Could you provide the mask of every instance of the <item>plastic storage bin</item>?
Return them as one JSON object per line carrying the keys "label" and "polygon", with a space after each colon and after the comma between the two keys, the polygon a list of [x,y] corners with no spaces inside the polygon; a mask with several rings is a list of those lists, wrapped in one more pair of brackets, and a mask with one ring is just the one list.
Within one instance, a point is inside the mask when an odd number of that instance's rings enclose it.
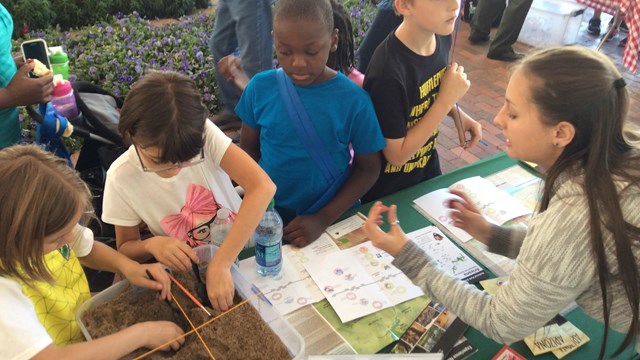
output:
{"label": "plastic storage bin", "polygon": [[525,43],[538,48],[542,48],[572,44],[576,43],[578,33],[583,17],[585,6],[571,1],[553,0],[534,0],[519,36],[518,41]]}
{"label": "plastic storage bin", "polygon": [[[254,297],[248,302],[258,311],[262,318],[268,325],[279,337],[288,350],[293,359],[304,359],[305,346],[303,338],[276,310],[264,297],[254,296],[257,288],[246,279],[241,273],[238,267],[234,264],[231,268],[231,272],[236,289],[243,298]],[[92,340],[83,322],[83,315],[86,311],[109,301],[125,290],[129,285],[128,280],[122,280],[94,296],[78,308],[76,316],[80,329],[87,340]],[[200,260],[200,271],[204,272],[209,262],[217,250],[217,247],[212,245],[204,245],[194,249]]]}

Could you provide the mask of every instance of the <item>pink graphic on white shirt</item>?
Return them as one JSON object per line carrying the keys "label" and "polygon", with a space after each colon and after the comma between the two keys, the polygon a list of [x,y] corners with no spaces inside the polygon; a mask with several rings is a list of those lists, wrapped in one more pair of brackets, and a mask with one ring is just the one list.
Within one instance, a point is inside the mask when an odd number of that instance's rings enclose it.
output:
{"label": "pink graphic on white shirt", "polygon": [[[169,215],[162,219],[160,223],[162,228],[168,236],[174,237],[186,242],[190,247],[196,247],[210,242],[210,225],[215,218],[218,209],[222,208],[222,205],[217,202],[211,191],[197,184],[190,184],[188,188],[186,197],[185,204],[181,209],[180,213]],[[231,213],[231,217],[235,219],[235,214]]]}

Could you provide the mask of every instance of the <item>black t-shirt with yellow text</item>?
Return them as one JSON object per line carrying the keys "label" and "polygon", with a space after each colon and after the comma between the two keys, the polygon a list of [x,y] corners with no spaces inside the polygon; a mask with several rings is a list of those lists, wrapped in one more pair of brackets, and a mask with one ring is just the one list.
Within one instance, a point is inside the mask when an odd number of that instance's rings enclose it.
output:
{"label": "black t-shirt with yellow text", "polygon": [[[451,36],[436,36],[436,48],[433,54],[429,56],[418,55],[403,44],[392,32],[376,49],[367,70],[363,87],[370,94],[384,137],[388,139],[398,139],[406,137],[407,131],[417,123],[433,104],[438,93],[441,80],[447,68],[449,51],[451,47]],[[382,168],[377,182],[363,198],[363,202],[371,201],[408,187],[441,174],[440,166],[436,147],[438,130],[429,137],[425,143],[407,163],[400,167],[392,165],[382,155]]]}

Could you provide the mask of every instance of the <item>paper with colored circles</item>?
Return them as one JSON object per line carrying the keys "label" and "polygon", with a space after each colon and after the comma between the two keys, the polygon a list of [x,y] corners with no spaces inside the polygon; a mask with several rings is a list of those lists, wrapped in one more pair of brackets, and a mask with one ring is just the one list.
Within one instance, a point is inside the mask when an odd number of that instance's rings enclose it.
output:
{"label": "paper with colored circles", "polygon": [[422,295],[422,291],[417,287],[398,269],[391,265],[392,257],[372,245],[370,240],[350,248],[330,254],[318,261],[310,262],[305,264],[306,269],[325,296],[342,322],[347,322],[362,317]]}
{"label": "paper with colored circles", "polygon": [[259,289],[270,303],[283,315],[287,314],[307,305],[321,300],[325,297],[306,270],[303,264],[313,261],[330,253],[340,251],[328,234],[323,234],[319,239],[304,248],[297,248],[291,245],[282,246],[283,256],[283,264],[282,269],[276,276],[261,276],[256,272],[255,257],[251,257],[240,261],[239,266],[242,273],[249,280]]}

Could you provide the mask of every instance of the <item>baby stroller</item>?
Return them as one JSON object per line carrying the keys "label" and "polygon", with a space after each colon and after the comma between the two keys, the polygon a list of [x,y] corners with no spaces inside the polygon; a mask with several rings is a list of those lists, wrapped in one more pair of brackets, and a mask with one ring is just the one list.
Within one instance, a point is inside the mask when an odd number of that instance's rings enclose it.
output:
{"label": "baby stroller", "polygon": [[[115,248],[115,231],[114,226],[101,222],[103,195],[106,177],[106,173],[112,162],[126,150],[122,139],[117,130],[119,119],[119,110],[122,106],[123,100],[114,96],[98,86],[87,82],[77,81],[72,84],[77,105],[80,115],[70,121],[73,125],[73,136],[84,139],[75,168],[81,177],[89,187],[93,197],[92,201],[97,219],[87,226],[92,229],[96,240]],[[69,153],[61,139],[62,134],[67,127],[65,118],[56,118],[50,104],[42,104],[38,112],[31,107],[27,107],[28,114],[37,122],[37,142],[49,151],[68,160],[71,166]],[[90,269],[84,269],[92,291],[99,291],[111,285],[113,281],[113,274],[108,272],[102,272]]]}

